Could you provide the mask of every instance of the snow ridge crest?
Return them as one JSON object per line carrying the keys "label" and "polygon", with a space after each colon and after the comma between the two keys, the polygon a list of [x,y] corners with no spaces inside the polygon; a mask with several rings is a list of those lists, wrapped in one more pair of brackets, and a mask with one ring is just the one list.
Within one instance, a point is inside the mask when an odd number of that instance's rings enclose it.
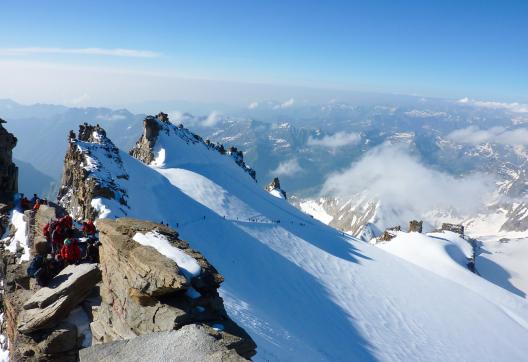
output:
{"label": "snow ridge crest", "polygon": [[249,166],[245,163],[243,153],[235,147],[230,147],[227,149],[221,144],[214,143],[209,140],[205,140],[200,136],[192,132],[181,124],[177,125],[171,123],[166,113],[161,112],[154,116],[147,116],[144,121],[144,129],[143,133],[132,149],[129,153],[130,155],[146,164],[150,165],[154,163],[156,158],[155,153],[155,148],[161,135],[172,137],[176,137],[188,144],[200,144],[212,151],[216,151],[222,155],[228,155],[246,172],[256,181],[256,172]]}

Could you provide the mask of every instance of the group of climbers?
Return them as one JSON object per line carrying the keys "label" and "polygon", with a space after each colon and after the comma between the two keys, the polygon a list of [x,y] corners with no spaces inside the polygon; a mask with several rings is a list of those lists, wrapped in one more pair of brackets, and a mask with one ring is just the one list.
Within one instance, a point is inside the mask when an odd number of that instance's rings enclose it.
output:
{"label": "group of climbers", "polygon": [[35,210],[35,211],[39,209],[40,205],[47,205],[48,203],[47,199],[42,199],[37,196],[37,194],[34,194],[32,198],[28,199],[24,194],[20,194],[20,206],[23,211],[30,210]]}
{"label": "group of climbers", "polygon": [[[88,220],[83,223],[81,231],[74,227],[73,219],[69,214],[57,220],[53,220],[44,226],[42,232],[47,241],[35,245],[37,255],[33,259],[28,269],[28,276],[36,278],[39,285],[45,285],[66,266],[72,264],[78,264],[84,262],[95,263],[99,263],[99,242],[96,228],[92,220]],[[83,237],[79,238],[82,232]]]}

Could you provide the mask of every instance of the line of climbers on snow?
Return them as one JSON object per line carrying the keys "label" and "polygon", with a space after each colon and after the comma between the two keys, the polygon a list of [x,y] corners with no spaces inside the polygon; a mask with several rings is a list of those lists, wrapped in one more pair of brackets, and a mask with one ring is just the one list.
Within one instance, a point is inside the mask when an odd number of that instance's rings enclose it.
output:
{"label": "line of climbers on snow", "polygon": [[84,263],[99,263],[99,248],[100,244],[97,230],[92,220],[90,219],[84,222],[80,228],[75,227],[73,219],[69,214],[56,220],[52,220],[44,226],[42,232],[46,240],[35,243],[35,254],[27,270],[28,277],[35,278],[39,286],[46,286],[50,280],[68,265]]}
{"label": "line of climbers on snow", "polygon": [[[253,223],[258,224],[281,224],[281,219],[273,220],[263,220],[258,217],[253,217],[245,218],[237,217],[233,219],[226,218],[225,214],[222,219],[230,221],[245,222]],[[201,217],[183,222],[176,222],[174,226],[177,228],[183,227],[206,220],[206,216],[201,216]],[[307,224],[303,222],[295,222],[290,220],[290,224],[296,224],[300,226],[306,226]],[[164,221],[160,221],[160,224],[170,226],[168,223],[164,223]],[[266,216],[261,216],[264,217]]]}

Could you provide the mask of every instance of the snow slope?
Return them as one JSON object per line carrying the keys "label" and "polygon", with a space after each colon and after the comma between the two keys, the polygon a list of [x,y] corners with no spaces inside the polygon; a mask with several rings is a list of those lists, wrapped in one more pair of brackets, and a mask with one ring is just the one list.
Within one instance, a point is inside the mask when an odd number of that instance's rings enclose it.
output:
{"label": "snow slope", "polygon": [[[164,222],[177,229],[183,239],[202,252],[226,278],[221,290],[229,314],[251,334],[258,346],[257,361],[367,361],[371,360],[394,361],[472,361],[524,361],[528,352],[528,302],[465,270],[449,264],[447,275],[442,269],[431,271],[371,245],[356,240],[321,223],[261,189],[247,173],[230,159],[208,148],[202,143],[189,143],[177,137],[176,129],[167,134],[161,133],[155,145],[155,165],[147,166],[121,151],[122,166],[130,177],[119,182],[128,195],[129,210],[118,209],[114,200],[99,199],[100,204],[112,212],[105,215],[112,217],[124,215]],[[456,279],[463,274],[463,281]]]}
{"label": "snow slope", "polygon": [[496,213],[487,215],[480,215],[470,220],[466,224],[466,230],[473,237],[478,239],[481,244],[480,252],[477,256],[476,263],[479,273],[488,280],[522,297],[527,298],[528,294],[528,265],[526,261],[528,257],[528,232],[510,231],[501,230],[502,226],[507,219],[505,211],[499,209]]}

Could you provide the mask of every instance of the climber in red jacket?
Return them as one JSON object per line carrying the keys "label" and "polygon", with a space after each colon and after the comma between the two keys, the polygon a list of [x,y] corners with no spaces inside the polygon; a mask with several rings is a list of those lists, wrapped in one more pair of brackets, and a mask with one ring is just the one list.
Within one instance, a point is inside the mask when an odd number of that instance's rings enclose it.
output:
{"label": "climber in red jacket", "polygon": [[66,215],[60,219],[60,222],[64,229],[68,230],[72,229],[73,225],[73,220],[71,216],[70,215]]}
{"label": "climber in red jacket", "polygon": [[65,231],[61,224],[62,223],[56,223],[55,228],[51,231],[52,253],[54,255],[60,252],[61,249],[63,245],[65,238]]}
{"label": "climber in red jacket", "polygon": [[64,245],[60,251],[60,255],[63,261],[67,264],[78,264],[81,259],[81,252],[77,242],[68,238],[64,240]]}
{"label": "climber in red jacket", "polygon": [[83,223],[82,230],[83,234],[87,237],[93,237],[96,233],[96,228],[92,220],[90,218],[89,220]]}

